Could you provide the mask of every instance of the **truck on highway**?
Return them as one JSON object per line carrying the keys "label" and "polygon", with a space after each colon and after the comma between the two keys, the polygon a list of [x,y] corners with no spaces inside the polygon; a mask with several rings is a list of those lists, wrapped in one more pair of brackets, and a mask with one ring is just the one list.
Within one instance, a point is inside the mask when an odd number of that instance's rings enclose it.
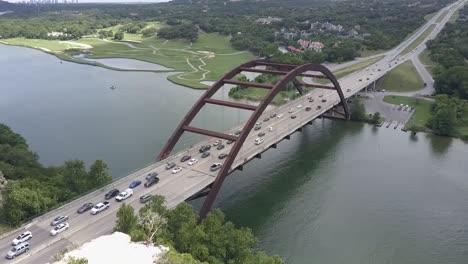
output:
{"label": "truck on highway", "polygon": [[91,210],[91,214],[95,215],[105,210],[110,207],[110,202],[106,201],[105,202],[99,203],[94,206]]}

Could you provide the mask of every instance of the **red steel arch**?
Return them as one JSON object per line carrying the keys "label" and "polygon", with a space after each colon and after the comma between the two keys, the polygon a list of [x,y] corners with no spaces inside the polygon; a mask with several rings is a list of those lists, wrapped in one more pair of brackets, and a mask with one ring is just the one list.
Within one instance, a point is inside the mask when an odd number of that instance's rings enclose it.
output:
{"label": "red steel arch", "polygon": [[[203,219],[211,209],[224,180],[231,171],[231,167],[236,157],[249,134],[257,121],[274,98],[289,82],[293,83],[302,95],[302,87],[307,87],[336,90],[340,98],[344,111],[345,118],[349,119],[350,115],[346,100],[339,84],[336,78],[325,66],[318,64],[310,64],[298,65],[277,63],[267,60],[253,60],[236,67],[225,75],[208,89],[195,104],[183,119],[166,144],[159,155],[157,160],[162,160],[168,157],[185,130],[187,131],[217,138],[235,141],[215,180],[212,184],[206,199],[200,211],[200,217]],[[191,127],[190,124],[205,104],[212,104],[253,111],[253,113],[246,123],[241,133],[238,137],[219,132],[212,131],[200,128]],[[260,103],[258,106],[255,106],[233,102],[214,99],[210,98],[225,84],[233,84],[251,87],[270,89],[270,91]],[[284,76],[275,84],[270,84],[232,80],[237,74],[245,71],[278,75]],[[297,77],[309,77],[326,79],[330,80],[333,86],[318,85],[305,83],[297,79]],[[267,66],[268,69],[262,69],[254,68],[257,66]],[[308,71],[319,72],[323,74],[309,74]]]}

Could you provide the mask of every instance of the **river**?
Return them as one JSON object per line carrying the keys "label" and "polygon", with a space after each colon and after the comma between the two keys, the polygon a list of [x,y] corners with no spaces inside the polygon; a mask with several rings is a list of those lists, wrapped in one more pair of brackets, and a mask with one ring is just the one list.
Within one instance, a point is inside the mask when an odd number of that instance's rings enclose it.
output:
{"label": "river", "polygon": [[[292,136],[291,140],[280,143],[277,149],[266,152],[261,159],[249,163],[242,172],[234,172],[224,185],[217,204],[235,224],[250,227],[259,238],[259,248],[273,254],[279,254],[289,263],[298,264],[321,263],[329,264],[388,263],[467,263],[468,257],[468,145],[459,140],[432,136],[423,133],[413,136],[398,130],[374,127],[358,123],[326,120],[316,120],[313,125]],[[98,158],[105,160],[109,165],[114,176],[119,177],[152,161],[179,121],[202,92],[181,87],[168,82],[164,73],[117,72],[95,67],[64,62],[35,50],[0,45],[0,121],[10,126],[25,137],[33,150],[41,156],[41,161],[48,165],[60,165],[67,159],[83,159],[88,163]],[[213,128],[228,127],[245,119],[245,114],[227,111],[207,111],[197,123]],[[192,137],[184,139],[186,144],[191,144],[200,138]],[[108,89],[115,84],[116,90]]]}

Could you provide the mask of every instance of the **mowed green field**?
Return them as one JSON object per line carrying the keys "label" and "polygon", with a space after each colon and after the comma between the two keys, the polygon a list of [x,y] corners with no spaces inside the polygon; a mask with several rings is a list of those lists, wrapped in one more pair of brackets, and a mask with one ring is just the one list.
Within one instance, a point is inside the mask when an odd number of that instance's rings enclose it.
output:
{"label": "mowed green field", "polygon": [[[97,59],[100,58],[124,58],[135,59],[163,65],[176,71],[181,72],[169,77],[170,80],[176,83],[193,88],[208,88],[200,81],[211,81],[216,80],[232,68],[256,57],[248,51],[238,51],[231,47],[228,37],[213,33],[200,33],[197,41],[193,43],[182,40],[166,40],[155,37],[143,38],[139,35],[125,33],[125,37],[123,41],[115,41],[108,39],[101,39],[92,37],[79,39],[74,41],[42,40],[34,40],[21,38],[1,40],[6,44],[30,47],[38,49],[58,55],[62,58],[67,54],[66,50],[75,49],[86,49],[92,52],[88,57]],[[118,26],[109,29],[117,31]],[[156,24],[153,26],[160,26]]]}
{"label": "mowed green field", "polygon": [[415,91],[419,90],[423,88],[423,81],[412,62],[412,61],[408,60],[390,71],[385,77],[383,82],[381,88],[388,91],[403,92]]}
{"label": "mowed green field", "polygon": [[415,49],[418,45],[422,43],[426,38],[434,29],[436,25],[437,24],[432,24],[416,39],[401,52],[400,55],[404,55],[410,52]]}

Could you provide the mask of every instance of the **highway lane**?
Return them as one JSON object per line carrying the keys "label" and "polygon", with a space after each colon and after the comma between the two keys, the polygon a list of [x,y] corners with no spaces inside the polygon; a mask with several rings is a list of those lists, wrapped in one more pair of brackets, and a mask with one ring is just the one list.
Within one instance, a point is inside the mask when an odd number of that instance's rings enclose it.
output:
{"label": "highway lane", "polygon": [[[203,142],[186,151],[178,153],[163,162],[154,163],[134,174],[121,180],[90,195],[88,199],[83,199],[72,202],[59,210],[60,214],[65,214],[71,217],[69,221],[71,228],[57,237],[51,237],[49,233],[51,229],[50,222],[59,212],[50,213],[39,219],[28,228],[34,234],[31,242],[31,253],[39,248],[44,247],[40,252],[36,252],[32,255],[23,255],[13,261],[2,259],[0,263],[41,263],[52,256],[59,250],[67,245],[74,243],[80,244],[111,231],[115,220],[115,213],[118,208],[118,203],[111,199],[111,208],[95,216],[90,215],[89,212],[77,215],[76,210],[82,203],[89,202],[97,203],[104,200],[104,194],[109,190],[115,187],[122,191],[136,178],[144,181],[144,177],[148,172],[155,171],[159,172],[160,182],[150,188],[136,187],[134,196],[124,201],[138,208],[142,206],[138,201],[140,196],[146,193],[160,194],[165,196],[170,207],[175,206],[213,182],[216,174],[208,170],[213,162],[219,162],[218,153],[227,153],[232,145],[226,145],[226,148],[220,151],[211,149],[212,155],[205,159],[200,158],[198,151],[200,145],[208,143],[212,144],[215,138],[207,142]],[[315,89],[310,94],[275,109],[263,115],[260,120],[274,112],[283,114],[283,118],[274,118],[263,124],[261,130],[250,133],[247,140],[234,164],[233,168],[243,163],[245,159],[251,159],[261,150],[267,149],[271,145],[279,141],[286,135],[291,133],[310,120],[322,114],[331,106],[340,102],[335,91]],[[349,97],[385,74],[388,70],[401,63],[412,55],[398,57],[399,52],[418,36],[414,36],[406,41],[404,45],[399,45],[396,50],[388,52],[384,59],[370,66],[368,70],[359,71],[340,79],[340,84],[344,90],[345,96]],[[191,167],[183,164],[183,170],[177,174],[173,174],[164,168],[166,161],[173,161],[180,165],[180,158],[186,154],[199,158],[199,163]],[[11,240],[21,231],[20,230],[1,239],[0,244],[1,251],[5,254],[10,248]],[[260,146],[254,145],[254,141],[260,131],[266,132],[265,141]],[[291,119],[288,108],[293,108],[297,119]],[[308,96],[314,96],[314,103],[307,102]],[[304,111],[306,106],[312,106],[312,111],[308,112]],[[266,131],[270,125],[275,129],[271,132]],[[231,133],[243,126],[229,129]],[[320,111],[315,110],[317,105],[323,106]],[[322,98],[328,99],[325,103],[320,102]],[[297,104],[302,104],[302,108],[297,108]],[[422,33],[423,28],[417,32]],[[387,67],[390,62],[392,67]],[[452,12],[448,12],[448,18]],[[317,97],[323,93],[323,97]]]}

